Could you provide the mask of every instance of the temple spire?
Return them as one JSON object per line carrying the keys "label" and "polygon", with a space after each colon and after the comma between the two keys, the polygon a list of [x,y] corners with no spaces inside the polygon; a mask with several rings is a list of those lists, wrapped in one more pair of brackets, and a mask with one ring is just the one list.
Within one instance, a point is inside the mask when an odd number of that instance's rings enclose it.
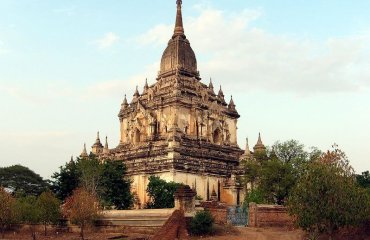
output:
{"label": "temple spire", "polygon": [[109,153],[108,140],[107,136],[106,135],[105,141],[105,145],[103,150],[103,154],[108,154]]}
{"label": "temple spire", "polygon": [[259,134],[257,144],[262,145],[263,144],[262,141],[260,131]]}
{"label": "temple spire", "polygon": [[148,82],[146,77],[144,88],[145,90],[148,89]]}
{"label": "temple spire", "polygon": [[181,4],[182,6],[182,0],[177,0],[177,9],[176,22],[174,31],[174,35],[172,36],[182,36],[184,35],[184,31],[182,17],[182,9]]}
{"label": "temple spire", "polygon": [[231,98],[229,103],[228,108],[232,110],[235,110],[235,106],[232,95],[231,94]]}
{"label": "temple spire", "polygon": [[221,86],[220,84],[220,89],[218,93],[218,97],[222,99],[223,101],[224,97],[224,94]]}
{"label": "temple spire", "polygon": [[99,141],[100,143],[100,138],[99,134],[100,135],[98,130],[97,135],[96,141],[98,142]]}
{"label": "temple spire", "polygon": [[92,153],[98,155],[96,154],[100,154],[102,149],[103,149],[103,145],[101,143],[100,139],[99,130],[97,133],[97,137],[95,142],[92,147]]}
{"label": "temple spire", "polygon": [[258,140],[256,144],[253,148],[254,152],[261,152],[266,150],[266,148],[263,143],[261,138],[261,134],[259,132]]}
{"label": "temple spire", "polygon": [[94,147],[95,146],[99,147],[103,147],[100,140],[100,135],[98,130],[96,140],[93,146]]}
{"label": "temple spire", "polygon": [[126,94],[125,93],[123,103],[121,104],[123,107],[127,107],[128,105]]}
{"label": "temple spire", "polygon": [[88,157],[87,151],[86,148],[86,143],[84,143],[83,151],[82,152],[80,156],[82,158]]}
{"label": "temple spire", "polygon": [[246,140],[246,145],[245,154],[246,156],[250,156],[251,154],[249,147],[249,142],[247,137]]}
{"label": "temple spire", "polygon": [[136,98],[140,96],[138,89],[138,86],[136,86],[136,91],[135,89],[134,97],[136,97]]}
{"label": "temple spire", "polygon": [[210,87],[208,88],[213,90],[214,88],[212,80],[212,78],[210,78],[209,86]]}
{"label": "temple spire", "polygon": [[105,148],[108,149],[108,140],[106,135],[105,142]]}

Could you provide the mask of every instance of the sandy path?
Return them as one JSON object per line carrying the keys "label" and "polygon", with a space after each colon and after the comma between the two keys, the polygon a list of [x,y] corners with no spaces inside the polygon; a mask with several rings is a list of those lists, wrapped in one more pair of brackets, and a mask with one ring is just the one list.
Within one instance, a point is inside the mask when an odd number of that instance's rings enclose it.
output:
{"label": "sandy path", "polygon": [[288,231],[283,229],[265,229],[257,228],[259,229],[251,228],[246,228],[236,228],[236,232],[228,235],[197,238],[192,238],[192,240],[196,240],[200,239],[205,240],[303,240],[303,232],[299,230]]}

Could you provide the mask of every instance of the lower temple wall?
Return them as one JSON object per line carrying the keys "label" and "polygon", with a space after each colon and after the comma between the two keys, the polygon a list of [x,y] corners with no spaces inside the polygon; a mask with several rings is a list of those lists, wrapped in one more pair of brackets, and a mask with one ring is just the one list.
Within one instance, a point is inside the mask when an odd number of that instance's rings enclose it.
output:
{"label": "lower temple wall", "polygon": [[253,227],[289,227],[289,228],[294,226],[294,217],[290,216],[285,206],[277,205],[269,205],[250,203],[249,206],[249,219],[248,226]]}
{"label": "lower temple wall", "polygon": [[[152,174],[168,182],[172,181],[185,184],[196,190],[197,196],[201,197],[204,201],[208,200],[211,195],[214,189],[217,195],[220,193],[220,198],[221,202],[225,202],[229,205],[237,205],[237,195],[239,192],[239,199],[241,202],[244,198],[244,195],[242,191],[238,191],[234,189],[228,188],[224,188],[225,179],[217,176],[199,175],[189,173],[174,171],[165,172],[156,174]],[[137,175],[131,176],[132,184],[132,192],[136,192],[139,202],[137,208],[144,208],[146,203],[150,200],[146,192],[147,186],[149,182],[148,178],[151,175],[140,174],[142,175]]]}
{"label": "lower temple wall", "polygon": [[173,213],[176,209],[143,209],[141,210],[116,210],[104,211],[102,215],[96,223],[97,228],[103,231],[114,231],[118,230],[121,231],[125,229],[147,229],[156,230],[160,228],[168,219]]}

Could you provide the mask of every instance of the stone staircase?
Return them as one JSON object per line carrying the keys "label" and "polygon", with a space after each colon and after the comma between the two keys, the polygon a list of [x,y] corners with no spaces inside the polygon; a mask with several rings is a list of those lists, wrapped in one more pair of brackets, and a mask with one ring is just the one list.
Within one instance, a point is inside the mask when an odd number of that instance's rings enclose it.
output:
{"label": "stone staircase", "polygon": [[102,217],[96,222],[96,226],[101,230],[117,232],[121,232],[128,229],[131,231],[139,232],[152,233],[161,228],[171,215],[174,211],[174,209],[145,209],[143,210],[116,210],[104,211]]}

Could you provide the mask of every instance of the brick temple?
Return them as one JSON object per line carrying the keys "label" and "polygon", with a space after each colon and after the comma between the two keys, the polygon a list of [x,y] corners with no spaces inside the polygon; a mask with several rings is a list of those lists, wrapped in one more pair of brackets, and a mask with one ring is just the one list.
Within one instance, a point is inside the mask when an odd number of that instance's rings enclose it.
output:
{"label": "brick temple", "polygon": [[[92,152],[103,160],[123,161],[128,169],[128,174],[132,180],[132,190],[137,200],[136,207],[141,208],[149,200],[146,191],[149,175],[155,175],[167,181],[173,181],[189,185],[205,200],[210,200],[212,192],[217,195],[218,200],[234,206],[244,199],[243,189],[238,185],[236,180],[240,170],[240,162],[243,157],[251,154],[248,145],[244,151],[237,144],[237,124],[240,117],[232,98],[227,104],[221,87],[216,92],[211,81],[207,84],[202,82],[197,66],[196,56],[185,34],[182,18],[182,1],[178,0],[175,28],[161,59],[160,69],[153,85],[148,85],[147,80],[141,94],[137,88],[130,103],[124,97],[118,116],[120,124],[120,141],[117,147],[109,150],[107,140],[104,147],[98,135],[95,143],[92,147]],[[260,137],[253,151],[265,149]],[[86,146],[81,156],[87,156]]]}

